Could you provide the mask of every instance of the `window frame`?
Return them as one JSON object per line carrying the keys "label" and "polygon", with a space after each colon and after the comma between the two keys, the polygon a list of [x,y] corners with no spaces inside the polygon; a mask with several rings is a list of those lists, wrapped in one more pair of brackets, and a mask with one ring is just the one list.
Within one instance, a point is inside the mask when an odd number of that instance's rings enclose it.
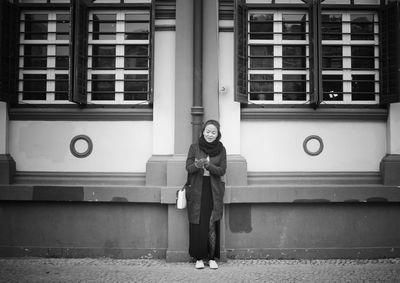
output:
{"label": "window frame", "polygon": [[[18,67],[20,63],[15,63],[17,76],[15,76],[16,80],[15,90],[8,93],[2,92],[0,99],[8,102],[13,109],[20,108],[39,107],[49,109],[53,107],[58,109],[75,107],[76,105],[80,108],[86,107],[89,108],[102,108],[106,107],[129,108],[133,109],[138,108],[147,108],[152,109],[153,99],[154,71],[154,47],[155,25],[155,9],[156,5],[155,0],[149,0],[138,3],[134,1],[127,3],[121,1],[118,3],[94,3],[90,0],[72,0],[59,3],[54,1],[25,3],[16,0],[9,4],[15,7],[18,12],[15,35],[17,35],[16,43],[19,47],[20,27],[19,21],[23,11],[28,11],[33,14],[36,11],[47,11],[56,12],[61,9],[70,11],[70,28],[74,31],[70,33],[69,78],[69,84],[68,89],[70,102],[66,101],[53,103],[43,103],[43,101],[28,101],[20,103],[18,91],[20,91],[17,80],[19,79]],[[79,42],[74,37],[79,30],[82,34],[86,33],[85,28],[88,29],[88,25],[84,26],[77,24],[79,21],[75,18],[81,15],[87,13],[87,9],[92,9],[107,10],[111,7],[116,10],[135,9],[147,9],[150,15],[149,48],[149,65],[148,69],[149,85],[148,92],[149,90],[148,100],[140,103],[124,104],[99,105],[95,104],[88,104],[86,100],[86,89],[82,82],[87,83],[86,73],[83,80],[77,74],[75,70],[79,65],[83,65],[78,51],[83,47],[73,43]],[[76,7],[83,3],[84,5],[83,13]],[[12,78],[7,78],[9,85]],[[2,83],[1,88],[7,90]],[[19,60],[19,54],[15,57]],[[76,91],[79,87],[82,91]],[[14,50],[10,48],[9,52]],[[48,80],[46,80],[46,85],[48,84]],[[0,15],[0,19],[4,18]],[[87,62],[87,54],[85,60]],[[0,48],[1,51],[5,48]]]}
{"label": "window frame", "polygon": [[[127,105],[148,104],[151,96],[151,85],[152,81],[151,76],[152,55],[151,46],[152,42],[151,25],[151,11],[147,9],[132,9],[116,10],[108,9],[108,11],[93,9],[89,13],[89,26],[88,49],[87,85],[88,95],[88,103],[95,104],[122,105]],[[149,24],[148,39],[132,40],[123,38],[125,34],[125,29],[126,19],[126,15],[139,13],[147,12],[149,17],[148,26]],[[125,100],[126,91],[125,84],[129,80],[125,79],[127,75],[147,75],[147,100]],[[93,36],[94,33],[93,16],[97,14],[106,15],[115,15],[115,39],[94,39]],[[92,96],[94,87],[93,82],[93,76],[114,75],[114,100],[94,100]],[[147,68],[128,68],[125,64],[127,46],[147,46],[147,56],[142,57],[147,59]],[[115,48],[114,61],[114,66],[111,68],[95,68],[93,62],[95,46],[112,46]]]}
{"label": "window frame", "polygon": [[[68,89],[64,91],[67,95],[66,99],[60,100],[55,99],[57,92],[57,81],[56,79],[57,75],[69,75],[69,66],[66,68],[57,68],[57,47],[62,46],[69,46],[69,39],[57,39],[56,27],[57,25],[57,14],[69,14],[69,9],[67,8],[64,10],[22,10],[20,14],[19,52],[19,61],[18,90],[18,103],[25,104],[68,104],[72,103],[68,99]],[[47,34],[46,39],[25,39],[26,29],[26,15],[47,15]],[[25,75],[31,76],[34,75],[45,75],[45,99],[24,99],[25,91]],[[27,58],[25,51],[27,46],[46,46],[46,67],[27,67],[25,59]]]}
{"label": "window frame", "polygon": [[[278,107],[297,107],[330,108],[334,107],[357,108],[363,107],[372,108],[377,108],[382,107],[382,103],[381,99],[382,95],[381,87],[382,81],[382,72],[380,69],[375,76],[375,92],[377,93],[374,101],[364,101],[349,103],[345,102],[337,103],[323,100],[322,60],[322,41],[318,40],[321,44],[316,44],[310,42],[310,46],[314,46],[317,50],[311,50],[310,52],[317,55],[313,57],[321,58],[315,62],[310,62],[310,65],[314,65],[314,68],[310,68],[310,77],[321,77],[317,80],[310,79],[310,93],[314,93],[307,104],[281,104],[255,103],[251,101],[249,95],[247,100],[243,99],[243,94],[240,99],[236,90],[235,92],[235,101],[240,102],[242,107],[250,108],[265,107],[271,108]],[[381,19],[381,13],[382,5],[358,4],[356,6],[352,0],[350,4],[322,4],[316,0],[309,0],[307,6],[310,12],[309,17],[311,18],[314,14],[321,15],[321,13],[316,13],[319,9],[328,14],[331,10],[349,14],[354,13],[366,13],[370,12],[374,13]],[[266,9],[285,9],[290,10],[295,9],[304,8],[304,4],[260,4],[248,3],[244,0],[235,0],[234,12],[235,20],[235,50],[240,49],[236,38],[238,37],[237,16],[238,4],[245,6],[245,12]],[[312,28],[310,25],[310,33],[316,32],[321,33],[322,25],[318,16],[313,18]],[[235,80],[240,74],[240,68],[238,65],[238,60],[235,61]],[[380,57],[375,59],[378,63],[381,67],[382,53],[379,47],[375,47]],[[379,20],[379,23],[373,24],[378,26],[379,34],[377,35],[379,44],[381,40],[381,20]],[[320,22],[316,30],[314,22]],[[235,88],[239,87],[235,81]],[[311,35],[310,41],[312,41],[313,36]],[[235,52],[235,59],[238,55]]]}

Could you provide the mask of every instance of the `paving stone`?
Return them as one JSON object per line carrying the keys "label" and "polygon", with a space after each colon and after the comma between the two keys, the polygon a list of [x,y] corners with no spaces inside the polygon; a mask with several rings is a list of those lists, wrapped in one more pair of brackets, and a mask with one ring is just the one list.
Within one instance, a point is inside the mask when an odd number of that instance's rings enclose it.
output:
{"label": "paving stone", "polygon": [[0,282],[194,282],[199,283],[204,282],[208,283],[215,282],[342,282],[400,282],[400,259],[358,260],[232,260],[220,263],[219,270],[210,270],[207,265],[204,270],[196,270],[193,263],[168,263],[163,260],[152,260],[142,259],[122,260],[105,258],[99,259],[12,258],[0,258]]}

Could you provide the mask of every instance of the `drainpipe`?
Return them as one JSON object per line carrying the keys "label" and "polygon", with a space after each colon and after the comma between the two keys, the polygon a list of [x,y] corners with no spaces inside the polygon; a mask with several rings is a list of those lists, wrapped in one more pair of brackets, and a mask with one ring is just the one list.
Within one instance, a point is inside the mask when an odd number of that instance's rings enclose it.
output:
{"label": "drainpipe", "polygon": [[194,21],[193,26],[193,52],[194,56],[193,77],[193,107],[191,108],[192,120],[192,138],[193,142],[197,141],[201,130],[203,119],[204,114],[204,110],[202,98],[202,81],[203,79],[202,74],[203,68],[202,64],[203,42],[202,30],[203,18],[203,0],[195,0],[193,7],[193,16]]}

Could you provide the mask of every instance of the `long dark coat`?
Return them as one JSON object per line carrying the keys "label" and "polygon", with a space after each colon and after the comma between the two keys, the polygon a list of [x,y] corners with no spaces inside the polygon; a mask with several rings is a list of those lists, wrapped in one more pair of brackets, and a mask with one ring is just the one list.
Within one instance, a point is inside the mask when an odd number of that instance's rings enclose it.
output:
{"label": "long dark coat", "polygon": [[[194,163],[195,159],[206,158],[207,154],[201,151],[197,143],[191,145],[188,154],[186,162],[186,170],[188,171],[190,184],[190,188],[186,190],[187,207],[189,222],[193,224],[199,224],[200,216],[201,197],[204,171],[202,168],[197,168]],[[226,150],[224,146],[222,150],[218,155],[211,157],[207,169],[210,173],[210,179],[213,198],[213,209],[211,216],[212,221],[217,221],[222,218],[223,210],[223,198],[225,190],[225,184],[221,178],[225,175],[227,164]]]}

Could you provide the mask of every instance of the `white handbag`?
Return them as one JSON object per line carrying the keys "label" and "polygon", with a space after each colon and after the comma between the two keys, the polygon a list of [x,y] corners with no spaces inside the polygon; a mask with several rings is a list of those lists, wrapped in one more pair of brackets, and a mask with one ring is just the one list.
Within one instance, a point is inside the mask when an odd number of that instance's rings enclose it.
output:
{"label": "white handbag", "polygon": [[186,185],[182,187],[184,188],[178,190],[177,192],[176,205],[177,209],[185,209],[187,205],[186,194]]}

